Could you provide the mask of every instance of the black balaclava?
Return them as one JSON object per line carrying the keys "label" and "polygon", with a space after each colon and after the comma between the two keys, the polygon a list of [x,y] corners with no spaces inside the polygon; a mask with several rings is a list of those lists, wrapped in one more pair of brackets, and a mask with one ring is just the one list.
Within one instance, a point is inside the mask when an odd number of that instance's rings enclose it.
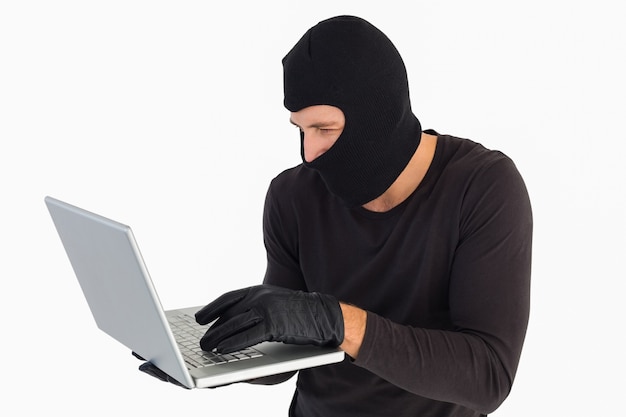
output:
{"label": "black balaclava", "polygon": [[348,207],[360,206],[378,197],[388,189],[408,164],[419,144],[421,136],[421,126],[411,109],[406,70],[403,61],[394,45],[380,30],[361,18],[350,16],[339,16],[322,21],[310,28],[283,59],[284,79],[284,105],[292,113],[313,105],[332,105],[342,110],[345,117],[345,127],[339,138],[331,148],[311,162],[305,162],[302,149],[303,164],[307,167],[318,171],[330,192],[342,199]]}

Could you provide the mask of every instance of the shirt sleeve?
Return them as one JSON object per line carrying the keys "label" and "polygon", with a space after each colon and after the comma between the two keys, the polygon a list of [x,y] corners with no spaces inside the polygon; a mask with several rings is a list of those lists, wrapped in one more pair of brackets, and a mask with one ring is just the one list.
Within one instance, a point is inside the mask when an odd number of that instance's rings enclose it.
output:
{"label": "shirt sleeve", "polygon": [[307,290],[306,285],[303,278],[298,259],[298,232],[295,219],[291,218],[294,212],[280,207],[289,204],[289,199],[283,198],[286,193],[276,178],[270,185],[266,197],[263,215],[263,231],[264,243],[267,254],[267,266],[264,280],[265,284],[275,285],[296,290]]}
{"label": "shirt sleeve", "polygon": [[[263,233],[267,256],[267,267],[264,279],[264,284],[275,285],[296,290],[306,290],[298,264],[297,257],[297,240],[290,240],[287,236],[295,236],[291,226],[289,234],[285,229],[289,225],[286,216],[288,212],[280,214],[278,208],[280,202],[275,199],[276,190],[272,189],[276,186],[276,180],[271,183],[266,196],[263,217]],[[284,382],[297,373],[293,371],[255,379],[246,382],[262,385],[272,385]]]}
{"label": "shirt sleeve", "polygon": [[530,298],[532,219],[530,202],[524,182],[510,158],[502,158],[479,171],[471,181],[462,202],[459,229],[459,241],[454,255],[449,278],[449,308],[454,330],[418,328],[398,324],[368,311],[365,337],[355,364],[373,372],[397,386],[421,396],[462,405],[485,414],[492,412],[502,403],[510,391],[517,368],[528,322]]}

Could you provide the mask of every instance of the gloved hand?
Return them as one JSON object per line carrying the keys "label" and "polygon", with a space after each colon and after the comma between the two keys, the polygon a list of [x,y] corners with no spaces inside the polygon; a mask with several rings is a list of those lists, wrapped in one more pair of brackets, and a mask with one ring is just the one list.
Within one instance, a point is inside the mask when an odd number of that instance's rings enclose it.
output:
{"label": "gloved hand", "polygon": [[269,285],[260,285],[237,290],[224,294],[197,312],[195,316],[198,323],[204,325],[218,319],[209,329],[201,339],[200,344],[203,350],[210,351],[214,349],[222,353],[228,353],[248,347],[264,341],[277,341],[293,344],[308,344],[320,346],[338,346],[343,342],[344,334],[343,315],[338,301],[333,296],[312,292],[296,291]]}
{"label": "gloved hand", "polygon": [[146,360],[135,352],[133,350],[132,355],[144,362],[139,366],[139,370],[160,380],[166,382],[168,382],[186,389],[190,389],[178,381],[170,376],[159,368],[155,366],[152,362]]}

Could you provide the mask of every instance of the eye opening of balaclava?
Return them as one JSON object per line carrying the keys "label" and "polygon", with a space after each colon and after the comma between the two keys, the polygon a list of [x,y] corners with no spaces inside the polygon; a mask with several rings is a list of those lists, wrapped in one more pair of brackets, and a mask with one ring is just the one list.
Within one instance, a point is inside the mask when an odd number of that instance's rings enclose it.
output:
{"label": "eye opening of balaclava", "polygon": [[368,22],[360,18],[351,16],[338,16],[321,22],[309,29],[283,59],[284,79],[284,105],[290,112],[296,112],[306,107],[323,104],[337,107],[343,111],[345,116],[345,127],[337,142],[327,151],[311,162],[302,161],[304,165],[319,172],[329,191],[341,199],[349,207],[359,206],[375,199],[385,192],[405,168],[418,146],[421,138],[421,126],[411,109],[406,69],[397,49],[383,33]]}

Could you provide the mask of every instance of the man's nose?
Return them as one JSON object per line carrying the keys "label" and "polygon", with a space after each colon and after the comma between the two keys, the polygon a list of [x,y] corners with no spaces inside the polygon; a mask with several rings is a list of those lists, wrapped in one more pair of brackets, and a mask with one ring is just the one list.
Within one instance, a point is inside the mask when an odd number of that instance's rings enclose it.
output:
{"label": "man's nose", "polygon": [[311,162],[320,156],[328,150],[326,144],[320,140],[315,138],[313,134],[309,134],[303,133],[303,142],[304,158],[306,162]]}

